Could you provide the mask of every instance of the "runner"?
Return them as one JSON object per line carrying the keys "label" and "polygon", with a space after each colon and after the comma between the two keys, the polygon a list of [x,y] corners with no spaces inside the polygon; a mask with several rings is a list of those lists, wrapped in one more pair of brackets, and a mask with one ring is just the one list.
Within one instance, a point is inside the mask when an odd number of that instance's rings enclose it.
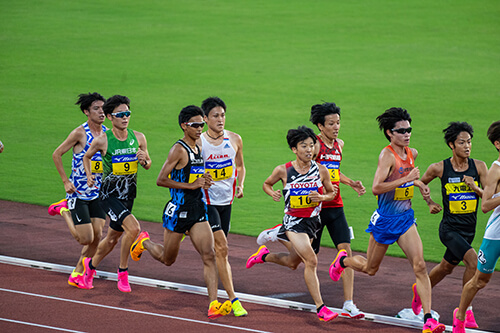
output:
{"label": "runner", "polygon": [[[500,154],[498,160],[494,161],[488,173],[486,181],[484,183],[484,190],[482,199],[481,208],[484,213],[494,210],[488,221],[482,243],[480,247],[477,263],[477,268],[473,277],[464,286],[462,293],[459,307],[454,310],[453,315],[453,333],[465,333],[465,329],[467,321],[467,310],[479,290],[484,288],[489,282],[492,276],[497,262],[500,256]],[[488,129],[487,134],[489,139],[498,151],[500,151],[500,121],[496,121]]]}
{"label": "runner", "polygon": [[417,281],[416,286],[424,311],[423,333],[435,333],[444,331],[446,327],[431,317],[431,287],[423,255],[422,243],[416,227],[413,209],[411,208],[414,186],[418,186],[424,197],[429,196],[429,188],[419,180],[419,169],[413,164],[418,154],[416,149],[408,147],[411,135],[411,118],[407,111],[401,108],[390,108],[377,118],[380,128],[391,143],[380,152],[377,169],[374,178],[372,189],[373,194],[378,196],[378,208],[372,215],[367,231],[370,235],[366,258],[360,255],[349,257],[345,250],[340,250],[330,267],[330,277],[337,282],[345,268],[349,267],[372,276],[377,272],[389,246],[396,241],[406,255],[413,268]]}
{"label": "runner", "polygon": [[93,289],[93,277],[99,264],[113,249],[121,237],[120,262],[118,268],[118,289],[123,292],[132,292],[128,279],[128,266],[129,250],[134,240],[140,232],[139,222],[131,212],[136,195],[138,163],[146,170],[151,167],[151,160],[148,153],[145,134],[127,128],[131,117],[129,97],[116,95],[109,98],[105,103],[103,107],[104,112],[112,124],[112,129],[96,138],[83,158],[83,162],[89,187],[95,186],[95,178],[91,172],[91,158],[95,153],[100,152],[103,160],[103,179],[99,194],[99,198],[101,206],[110,218],[110,225],[106,237],[100,242],[95,255],[83,259],[84,271],[83,282],[86,289]]}
{"label": "runner", "polygon": [[319,215],[323,202],[332,200],[339,189],[332,185],[328,171],[324,166],[313,161],[313,154],[316,141],[316,136],[310,128],[302,126],[296,129],[289,129],[287,136],[287,141],[290,148],[296,156],[296,160],[277,166],[264,183],[263,188],[265,193],[272,197],[274,201],[279,202],[282,195],[280,190],[274,190],[272,186],[281,181],[285,203],[285,214],[282,225],[278,233],[278,238],[289,248],[289,253],[270,253],[266,246],[262,245],[257,252],[250,256],[245,267],[250,268],[256,264],[270,262],[294,269],[303,261],[305,266],[304,277],[306,284],[316,306],[318,318],[322,321],[329,321],[337,317],[338,313],[333,312],[325,306],[322,299],[319,282],[317,275],[317,256],[310,243],[315,237],[321,225]]}
{"label": "runner", "polygon": [[[83,247],[77,265],[69,277],[68,284],[79,288],[83,288],[81,280],[83,273],[82,258],[94,255],[102,235],[102,231],[105,224],[105,213],[98,203],[98,197],[102,171],[102,158],[98,151],[92,158],[92,165],[91,169],[95,177],[96,183],[95,188],[89,188],[82,161],[83,156],[89,148],[94,138],[105,132],[106,128],[103,124],[105,117],[102,107],[105,101],[104,97],[96,92],[85,94],[80,94],[75,105],[79,105],[81,110],[87,116],[87,121],[73,130],[54,152],[52,156],[57,170],[62,180],[66,193],[66,198],[49,206],[48,211],[50,215],[61,215],[67,224],[71,234]],[[68,179],[61,157],[71,149],[73,150],[71,174]]]}
{"label": "runner", "polygon": [[[351,233],[343,209],[343,202],[340,192],[340,183],[350,186],[360,196],[367,192],[361,181],[354,181],[340,171],[344,141],[338,138],[340,126],[340,108],[334,103],[315,104],[311,108],[310,121],[317,126],[320,131],[315,147],[314,157],[317,162],[325,166],[329,171],[332,184],[339,187],[337,194],[332,201],[323,202],[320,214],[321,226],[312,244],[315,253],[319,253],[322,233],[325,225],[327,228],[333,243],[338,251],[345,250],[350,257],[352,253],[350,245]],[[346,268],[342,277],[344,294],[344,302],[341,315],[349,318],[358,319],[364,318],[364,313],[360,311],[353,302],[354,271],[350,268]]]}
{"label": "runner", "polygon": [[216,259],[219,277],[232,303],[232,309],[235,316],[245,316],[249,313],[244,309],[234,292],[231,267],[228,258],[228,243],[227,236],[230,229],[230,222],[232,206],[235,195],[238,199],[243,197],[243,190],[246,171],[243,158],[242,139],[238,134],[224,129],[225,124],[226,108],[224,101],[217,97],[209,97],[202,102],[203,115],[208,128],[201,136],[202,153],[205,164],[205,171],[209,172],[214,182],[211,187],[203,191],[203,198],[208,210],[208,218],[214,237]]}
{"label": "runner", "polygon": [[[456,266],[463,260],[466,268],[463,275],[463,286],[471,279],[475,272],[477,260],[477,254],[472,245],[476,230],[478,201],[484,192],[479,185],[485,183],[488,169],[484,162],[470,158],[473,133],[473,127],[465,122],[451,122],[447,128],[443,130],[446,145],[452,150],[452,157],[430,165],[421,180],[426,186],[435,178],[441,178],[442,199],[444,210],[439,230],[440,240],[446,248],[442,261],[432,269],[429,275],[432,288],[440,282],[446,275],[451,274]],[[478,328],[471,306],[467,312],[466,328]],[[436,214],[443,208],[429,197],[426,200],[432,214]],[[420,303],[412,302],[413,311],[418,311],[422,308]],[[416,287],[415,283],[412,288],[414,295],[413,300],[417,301],[420,299],[415,295]]]}
{"label": "runner", "polygon": [[204,276],[210,302],[207,316],[212,319],[229,314],[231,310],[231,301],[227,301],[222,304],[217,300],[217,287],[218,281],[213,236],[207,218],[207,209],[202,199],[203,195],[202,188],[206,189],[212,185],[213,181],[209,173],[204,171],[204,164],[200,147],[195,143],[200,137],[204,126],[202,109],[193,104],[182,109],[179,115],[179,124],[184,133],[184,137],[176,142],[171,149],[157,179],[157,185],[170,188],[171,200],[167,203],[163,212],[164,245],[152,242],[147,231],[143,231],[132,245],[130,252],[132,259],[138,261],[144,250],[148,251],[153,258],[168,266],[172,265],[176,260],[182,239],[188,232],[195,249],[199,252],[204,265]]}

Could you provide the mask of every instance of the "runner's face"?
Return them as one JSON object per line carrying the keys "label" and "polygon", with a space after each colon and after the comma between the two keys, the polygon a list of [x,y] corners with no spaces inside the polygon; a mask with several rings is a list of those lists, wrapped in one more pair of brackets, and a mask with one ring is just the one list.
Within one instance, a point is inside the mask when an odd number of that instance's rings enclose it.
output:
{"label": "runner's face", "polygon": [[105,115],[102,107],[103,107],[104,102],[100,100],[98,100],[93,102],[88,110],[84,110],[86,115],[87,115],[90,122],[95,122],[93,123],[101,124],[103,123],[105,119]]}
{"label": "runner's face", "polygon": [[305,141],[300,141],[297,145],[297,147],[293,147],[292,150],[296,155],[298,160],[305,162],[311,161],[312,159],[315,144],[312,138],[308,137]]}
{"label": "runner's face", "polygon": [[331,140],[334,140],[338,138],[338,135],[340,127],[340,118],[339,114],[332,114],[325,116],[325,120],[324,125],[322,124],[318,124],[318,127],[321,132],[321,134]]}
{"label": "runner's face", "polygon": [[217,106],[210,110],[209,115],[204,117],[204,119],[208,126],[208,128],[217,133],[221,133],[224,129],[225,123],[225,112],[223,108],[219,106]]}
{"label": "runner's face", "polygon": [[[188,125],[184,123],[183,125],[182,123],[182,127],[186,136],[189,136],[191,139],[195,141],[200,138],[201,135],[203,130],[203,127],[198,127],[196,128]],[[189,119],[190,120],[186,123],[203,123],[203,118],[200,114],[199,116],[195,116]]]}
{"label": "runner's face", "polygon": [[468,158],[470,156],[471,150],[471,138],[469,133],[464,131],[459,134],[454,142],[452,146],[453,151],[456,156],[464,158]]}
{"label": "runner's face", "polygon": [[[411,134],[406,132],[404,134],[398,133],[399,132],[389,130],[388,132],[391,139],[391,144],[393,144],[404,147],[409,146]],[[405,120],[401,121],[399,121],[395,124],[394,129],[408,128],[411,127],[409,122]]]}
{"label": "runner's face", "polygon": [[[114,127],[118,129],[125,129],[128,127],[131,116],[125,116],[121,118],[116,117],[110,114],[109,114],[107,118],[111,120],[113,127]],[[121,104],[113,110],[113,113],[116,113],[125,111],[129,111],[129,107],[125,104]]]}

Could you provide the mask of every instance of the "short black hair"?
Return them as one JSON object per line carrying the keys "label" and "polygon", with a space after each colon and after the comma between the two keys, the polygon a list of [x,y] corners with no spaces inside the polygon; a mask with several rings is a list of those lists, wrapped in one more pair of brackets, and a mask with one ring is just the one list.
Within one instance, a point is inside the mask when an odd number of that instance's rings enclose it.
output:
{"label": "short black hair", "polygon": [[78,99],[75,105],[79,105],[82,112],[84,113],[84,110],[89,110],[93,102],[99,100],[105,102],[106,100],[102,95],[96,92],[92,93],[88,92],[90,93],[84,94],[82,94],[78,95]]}
{"label": "short black hair", "polygon": [[378,121],[380,130],[382,130],[387,139],[390,141],[390,137],[387,133],[387,130],[392,130],[397,122],[402,121],[407,121],[411,124],[412,119],[410,115],[407,110],[402,108],[397,107],[393,107],[386,110],[383,114],[379,115],[376,119]]}
{"label": "short black hair", "polygon": [[454,143],[458,136],[461,132],[468,132],[471,138],[473,137],[473,127],[469,124],[466,122],[460,122],[456,121],[458,122],[451,122],[449,123],[447,128],[443,129],[444,137],[445,143],[446,141],[447,146],[449,146],[449,142]]}
{"label": "short black hair", "polygon": [[214,96],[208,98],[203,101],[201,107],[204,113],[204,115],[208,117],[210,111],[214,108],[218,106],[220,106],[225,112],[226,110],[226,105],[223,100],[218,97]]}
{"label": "short black hair", "polygon": [[325,121],[325,117],[331,114],[338,114],[340,117],[340,109],[335,103],[331,103],[325,102],[322,104],[317,104],[312,106],[311,109],[310,121],[317,126],[320,124],[324,125]]}
{"label": "short black hair", "polygon": [[496,141],[500,141],[500,120],[491,124],[487,131],[487,134],[488,138],[492,143],[493,145]]}
{"label": "short black hair", "polygon": [[103,106],[103,108],[105,115],[107,115],[113,113],[114,109],[120,105],[125,103],[130,109],[130,100],[128,97],[120,95],[115,95],[107,99]]}
{"label": "short black hair", "polygon": [[199,115],[203,117],[204,114],[202,109],[200,107],[193,105],[188,105],[181,110],[179,114],[178,119],[179,124],[182,128],[181,124],[184,123],[188,122],[192,117],[197,116]]}
{"label": "short black hair", "polygon": [[290,149],[295,148],[293,147],[297,148],[298,143],[305,140],[310,137],[311,138],[312,138],[314,143],[316,143],[317,139],[315,134],[313,130],[305,126],[300,126],[296,129],[291,129],[288,131],[286,139]]}

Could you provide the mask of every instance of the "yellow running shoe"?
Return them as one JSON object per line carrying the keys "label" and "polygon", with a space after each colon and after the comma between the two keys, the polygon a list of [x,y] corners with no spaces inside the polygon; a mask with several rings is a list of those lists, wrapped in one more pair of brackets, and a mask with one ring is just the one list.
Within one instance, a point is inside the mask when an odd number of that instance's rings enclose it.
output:
{"label": "yellow running shoe", "polygon": [[243,316],[247,316],[248,314],[248,312],[244,309],[239,300],[240,299],[237,299],[232,302],[232,308],[234,316],[238,317]]}

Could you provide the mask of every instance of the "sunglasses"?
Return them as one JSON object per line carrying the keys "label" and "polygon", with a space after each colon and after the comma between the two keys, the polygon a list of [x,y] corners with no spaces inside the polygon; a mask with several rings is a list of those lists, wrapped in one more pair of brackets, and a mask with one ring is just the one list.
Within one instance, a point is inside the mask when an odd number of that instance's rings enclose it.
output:
{"label": "sunglasses", "polygon": [[203,128],[205,124],[205,122],[185,122],[184,124],[193,128],[201,128],[199,127]]}
{"label": "sunglasses", "polygon": [[131,111],[124,111],[120,112],[112,113],[110,114],[114,116],[117,118],[130,117],[131,113]]}
{"label": "sunglasses", "polygon": [[392,129],[391,132],[396,132],[400,134],[411,133],[412,129],[412,127],[407,127],[409,128],[404,128]]}

